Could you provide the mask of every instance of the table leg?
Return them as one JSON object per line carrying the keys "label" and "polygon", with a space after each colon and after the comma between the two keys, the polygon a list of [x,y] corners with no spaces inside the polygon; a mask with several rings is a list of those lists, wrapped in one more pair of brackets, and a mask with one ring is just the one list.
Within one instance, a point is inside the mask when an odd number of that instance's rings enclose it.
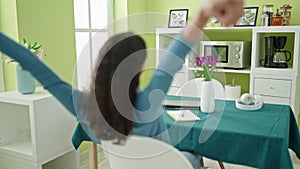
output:
{"label": "table leg", "polygon": [[92,142],[90,142],[89,145],[89,168],[92,169],[98,169],[97,153],[97,144],[96,144]]}
{"label": "table leg", "polygon": [[225,167],[223,163],[224,162],[219,161],[218,162],[221,169],[225,169]]}

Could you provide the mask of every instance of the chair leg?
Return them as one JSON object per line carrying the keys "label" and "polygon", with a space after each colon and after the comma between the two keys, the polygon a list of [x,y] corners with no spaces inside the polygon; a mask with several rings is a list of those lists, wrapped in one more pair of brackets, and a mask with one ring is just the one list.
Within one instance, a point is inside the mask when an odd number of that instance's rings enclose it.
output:
{"label": "chair leg", "polygon": [[200,159],[200,166],[203,167],[204,167],[204,160],[202,156]]}
{"label": "chair leg", "polygon": [[[224,162],[218,161],[218,163],[221,169],[225,169],[225,165],[222,163]],[[201,167],[205,167],[204,164],[204,160],[202,156],[200,160],[200,165]]]}
{"label": "chair leg", "polygon": [[97,144],[96,144],[92,142],[90,142],[89,145],[89,151],[88,149],[89,153],[89,168],[92,169],[98,169],[97,153]]}
{"label": "chair leg", "polygon": [[225,169],[225,167],[223,163],[224,162],[219,161],[218,162],[221,169]]}

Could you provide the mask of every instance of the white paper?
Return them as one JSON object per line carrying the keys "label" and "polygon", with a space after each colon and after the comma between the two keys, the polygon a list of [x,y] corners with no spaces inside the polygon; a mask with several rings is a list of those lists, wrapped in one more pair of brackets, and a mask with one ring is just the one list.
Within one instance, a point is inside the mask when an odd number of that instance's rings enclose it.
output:
{"label": "white paper", "polygon": [[175,107],[185,107],[189,108],[187,107],[194,108],[200,108],[200,101],[192,100],[163,100],[162,105],[166,106]]}
{"label": "white paper", "polygon": [[171,110],[173,111],[167,111],[167,113],[170,117],[174,119],[174,121],[195,121],[200,120],[200,117],[199,117],[192,112],[193,111],[187,110],[173,110],[175,111]]}

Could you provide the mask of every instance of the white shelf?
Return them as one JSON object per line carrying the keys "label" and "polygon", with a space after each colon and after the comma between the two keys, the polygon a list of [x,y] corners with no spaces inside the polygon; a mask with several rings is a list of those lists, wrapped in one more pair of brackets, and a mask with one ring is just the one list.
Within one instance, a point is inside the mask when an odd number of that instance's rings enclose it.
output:
{"label": "white shelf", "polygon": [[[217,68],[216,71],[217,72],[233,73],[250,74],[251,70],[250,72],[250,69],[229,69]],[[188,69],[193,71],[196,70],[203,71],[203,69],[201,68],[190,68]]]}
{"label": "white shelf", "polygon": [[17,141],[0,147],[0,152],[2,151],[4,152],[14,154],[12,155],[20,154],[28,156],[33,156],[32,149],[32,144],[30,140],[26,140],[22,141]]}
{"label": "white shelf", "polygon": [[204,30],[251,30],[256,27],[250,27],[244,26],[246,27],[205,27]]}
{"label": "white shelf", "polygon": [[184,29],[182,28],[157,28],[156,31],[156,33],[163,34],[175,34],[179,33]]}
{"label": "white shelf", "polygon": [[298,26],[270,26],[266,27],[260,26],[258,27],[254,27],[253,31],[257,33],[275,33],[273,32],[282,33],[295,32],[300,31],[300,27]]}
{"label": "white shelf", "polygon": [[[204,30],[252,30],[258,33],[267,33],[278,32],[282,33],[291,32],[300,31],[300,27],[298,26],[270,26],[266,27],[262,26],[256,26],[254,27],[205,27]],[[164,34],[172,34],[179,33],[184,29],[182,28],[157,28],[156,31],[157,33]]]}
{"label": "white shelf", "polygon": [[36,89],[36,91],[32,94],[24,95],[20,93],[17,91],[12,91],[0,93],[0,102],[2,102],[14,104],[26,105],[30,105],[37,102],[42,102],[51,96],[47,91],[40,87]]}
{"label": "white shelf", "polygon": [[[256,27],[205,27],[204,30],[251,30],[255,28]],[[162,34],[175,34],[179,33],[184,29],[182,28],[157,28],[156,31],[157,33]]]}
{"label": "white shelf", "polygon": [[[23,169],[41,169],[43,165],[50,161],[61,157],[72,151],[76,154],[69,137],[68,136],[72,134],[77,123],[75,118],[50,94],[42,88],[38,88],[33,94],[23,95],[15,91],[0,93],[0,106],[1,108],[0,115],[5,118],[0,118],[0,142],[0,168],[7,168],[7,166],[13,166],[9,168],[21,168],[18,166],[24,166]],[[61,164],[65,167],[60,166],[56,168],[74,169],[75,158],[73,158],[72,163],[67,163]],[[54,126],[52,122],[57,122]]]}

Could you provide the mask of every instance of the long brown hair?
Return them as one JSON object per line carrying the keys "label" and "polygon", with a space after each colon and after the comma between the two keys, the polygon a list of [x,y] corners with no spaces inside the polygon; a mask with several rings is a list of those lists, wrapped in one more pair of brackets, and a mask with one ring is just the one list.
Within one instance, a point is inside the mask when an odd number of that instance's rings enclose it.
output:
{"label": "long brown hair", "polygon": [[132,119],[133,109],[132,105],[134,105],[137,93],[137,88],[139,84],[139,73],[134,76],[130,83],[128,91],[122,91],[121,93],[125,92],[125,96],[121,95],[117,96],[128,100],[129,97],[131,105],[127,105],[122,110],[122,112],[119,112],[113,100],[112,91],[112,81],[114,74],[120,63],[129,56],[137,52],[138,52],[138,56],[123,69],[121,74],[119,77],[117,82],[122,85],[124,81],[128,80],[126,75],[131,73],[140,71],[144,62],[146,55],[146,46],[144,40],[139,36],[132,33],[124,33],[115,35],[108,39],[99,52],[97,64],[94,70],[92,80],[90,91],[87,96],[88,96],[85,102],[87,113],[87,120],[91,129],[93,129],[98,139],[109,140],[116,140],[119,142],[126,139],[126,138],[131,132],[133,125]]}

